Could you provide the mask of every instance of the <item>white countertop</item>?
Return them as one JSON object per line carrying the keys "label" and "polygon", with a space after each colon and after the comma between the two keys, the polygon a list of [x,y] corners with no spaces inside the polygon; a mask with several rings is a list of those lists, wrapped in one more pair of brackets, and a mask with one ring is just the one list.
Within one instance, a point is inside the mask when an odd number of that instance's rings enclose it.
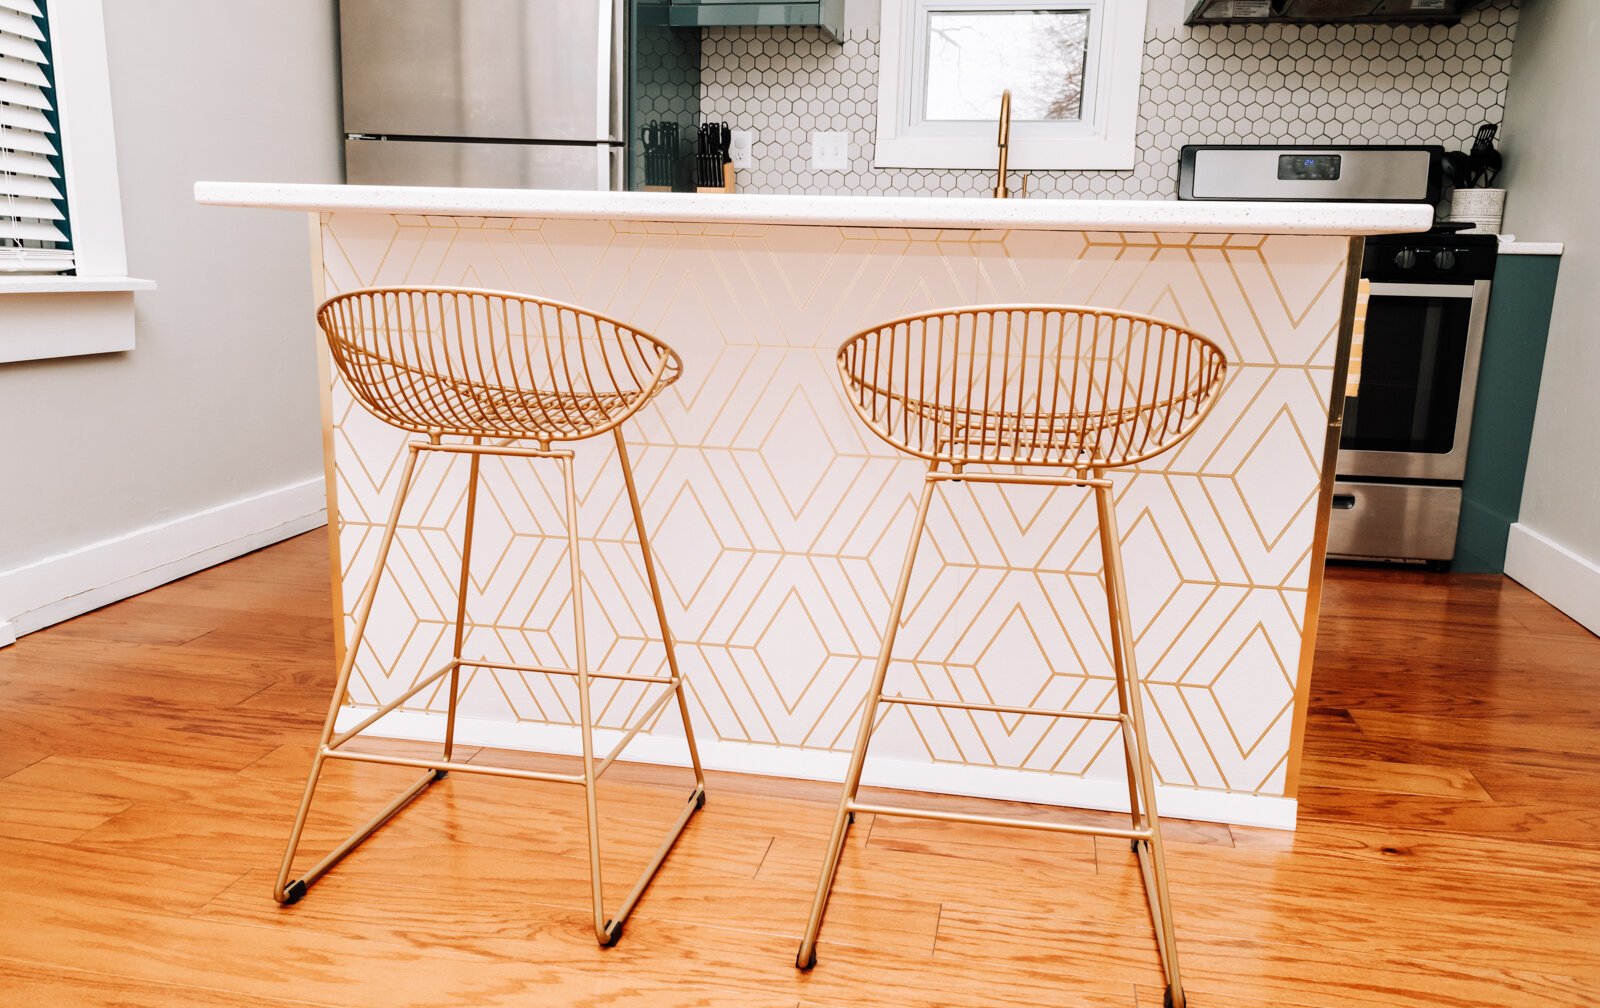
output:
{"label": "white countertop", "polygon": [[1564,243],[1554,242],[1541,242],[1507,241],[1502,239],[1498,247],[1498,255],[1543,255],[1558,256],[1564,253]]}
{"label": "white countertop", "polygon": [[1360,235],[1422,231],[1433,222],[1433,208],[1423,204],[1368,204],[957,198],[612,192],[227,182],[197,182],[195,199],[202,204],[312,211],[364,210],[397,214],[852,226],[870,227],[1272,234]]}

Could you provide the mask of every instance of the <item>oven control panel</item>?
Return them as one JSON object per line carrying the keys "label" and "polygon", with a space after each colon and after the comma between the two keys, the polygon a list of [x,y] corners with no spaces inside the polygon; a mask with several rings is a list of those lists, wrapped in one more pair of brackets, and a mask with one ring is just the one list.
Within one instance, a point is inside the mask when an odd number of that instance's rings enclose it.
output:
{"label": "oven control panel", "polygon": [[1372,281],[1409,283],[1424,282],[1465,282],[1492,278],[1497,253],[1498,241],[1495,235],[1429,234],[1373,236],[1366,244],[1362,275]]}
{"label": "oven control panel", "polygon": [[1443,147],[1438,145],[1186,145],[1180,150],[1178,198],[1188,200],[1231,200],[1371,202],[1424,202],[1436,205],[1441,194]]}

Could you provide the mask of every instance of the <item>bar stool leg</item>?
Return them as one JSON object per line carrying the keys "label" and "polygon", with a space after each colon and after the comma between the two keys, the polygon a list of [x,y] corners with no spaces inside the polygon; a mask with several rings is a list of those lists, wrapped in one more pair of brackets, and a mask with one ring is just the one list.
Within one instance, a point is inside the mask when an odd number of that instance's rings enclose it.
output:
{"label": "bar stool leg", "polygon": [[841,797],[807,925],[796,959],[797,969],[808,970],[816,965],[816,947],[821,923],[842,852],[847,828],[854,818],[851,806],[857,796],[865,758],[876,719],[876,714],[910,582],[919,545],[925,526],[935,483],[930,477],[925,481],[900,577],[893,599],[873,677],[862,706],[860,727],[841,792]]}
{"label": "bar stool leg", "polygon": [[[443,747],[443,759],[448,762],[452,759],[459,690],[459,663],[462,659],[467,613],[467,599],[470,586],[470,568],[474,534],[476,505],[479,480],[481,454],[475,452],[468,454],[469,466],[464,522],[453,652],[454,663],[449,674],[448,708]],[[481,437],[472,439],[472,445],[481,445]]]}
{"label": "bar stool leg", "polygon": [[606,920],[603,908],[603,881],[598,810],[589,668],[587,657],[579,536],[577,520],[578,512],[573,456],[569,453],[560,458],[564,483],[575,640],[575,668],[578,683],[584,795],[590,866],[594,930],[598,941],[604,948],[614,945],[621,935],[620,923]]}
{"label": "bar stool leg", "polygon": [[[1110,573],[1118,559],[1114,552],[1114,539],[1106,535],[1104,521],[1099,518],[1100,492],[1096,489],[1097,523],[1106,582],[1105,586],[1109,616],[1108,625],[1115,688],[1118,700],[1118,709],[1125,717],[1129,711],[1130,697],[1128,665],[1131,642],[1125,639],[1113,598]],[[1126,782],[1129,794],[1131,827],[1136,830],[1145,828],[1144,802],[1141,791],[1137,748],[1131,732],[1121,731],[1125,761]],[[1134,852],[1139,849],[1139,841],[1129,841]]]}
{"label": "bar stool leg", "polygon": [[[1114,657],[1120,654],[1117,671],[1119,700],[1130,723],[1124,732],[1130,771],[1137,771],[1137,787],[1132,786],[1133,776],[1130,772],[1130,798],[1144,798],[1142,807],[1135,801],[1133,815],[1137,826],[1141,815],[1151,834],[1148,841],[1134,841],[1167,985],[1166,1003],[1169,1008],[1185,1008],[1186,999],[1181,980],[1160,825],[1143,713],[1142,692],[1137,672],[1118,528],[1110,485],[1098,485],[1095,490],[1105,570],[1108,607],[1112,630]],[[1104,472],[1096,472],[1096,478],[1105,478]]]}
{"label": "bar stool leg", "polygon": [[656,613],[679,711],[695,780],[696,794],[691,798],[699,808],[705,804],[705,780],[690,719],[686,696],[686,685],[678,664],[675,647],[675,640],[668,626],[662,594],[628,452],[619,426],[612,430],[639,541],[646,578]]}
{"label": "bar stool leg", "polygon": [[324,763],[338,714],[345,700],[348,685],[405,503],[415,477],[421,445],[412,442],[407,448],[407,455],[390,515],[383,532],[373,570],[358,602],[353,631],[342,660],[318,745],[273,890],[274,900],[285,905],[299,902],[314,881],[439,776],[434,770],[426,774],[298,879],[290,883],[289,877]]}

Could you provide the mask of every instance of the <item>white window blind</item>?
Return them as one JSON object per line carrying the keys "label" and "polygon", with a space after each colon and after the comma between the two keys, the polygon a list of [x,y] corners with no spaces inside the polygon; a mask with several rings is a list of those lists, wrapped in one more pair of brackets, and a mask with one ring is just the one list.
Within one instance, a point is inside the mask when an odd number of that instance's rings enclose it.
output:
{"label": "white window blind", "polygon": [[59,170],[60,153],[59,138],[51,120],[53,89],[49,74],[43,11],[36,0],[0,0],[0,273],[57,273],[72,269],[74,263],[60,201],[65,197]]}

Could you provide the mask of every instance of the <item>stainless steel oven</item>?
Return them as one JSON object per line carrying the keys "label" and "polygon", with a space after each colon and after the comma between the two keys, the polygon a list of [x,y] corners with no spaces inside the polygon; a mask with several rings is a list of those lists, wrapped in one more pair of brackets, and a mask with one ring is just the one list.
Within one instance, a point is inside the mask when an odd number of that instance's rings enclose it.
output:
{"label": "stainless steel oven", "polygon": [[[1328,541],[1330,557],[1416,561],[1445,567],[1453,556],[1486,314],[1497,249],[1497,237],[1439,230],[1416,234],[1375,236],[1366,240],[1362,269],[1362,300],[1347,384]],[[1180,199],[1293,200],[1435,203],[1439,197],[1442,148],[1419,146],[1312,147],[1302,146],[1193,146],[1184,148],[1180,171]]]}
{"label": "stainless steel oven", "polygon": [[1496,245],[1493,235],[1461,235],[1444,233],[1369,238],[1364,256],[1361,319],[1353,342],[1329,532],[1329,555],[1421,561],[1441,567],[1453,557]]}

